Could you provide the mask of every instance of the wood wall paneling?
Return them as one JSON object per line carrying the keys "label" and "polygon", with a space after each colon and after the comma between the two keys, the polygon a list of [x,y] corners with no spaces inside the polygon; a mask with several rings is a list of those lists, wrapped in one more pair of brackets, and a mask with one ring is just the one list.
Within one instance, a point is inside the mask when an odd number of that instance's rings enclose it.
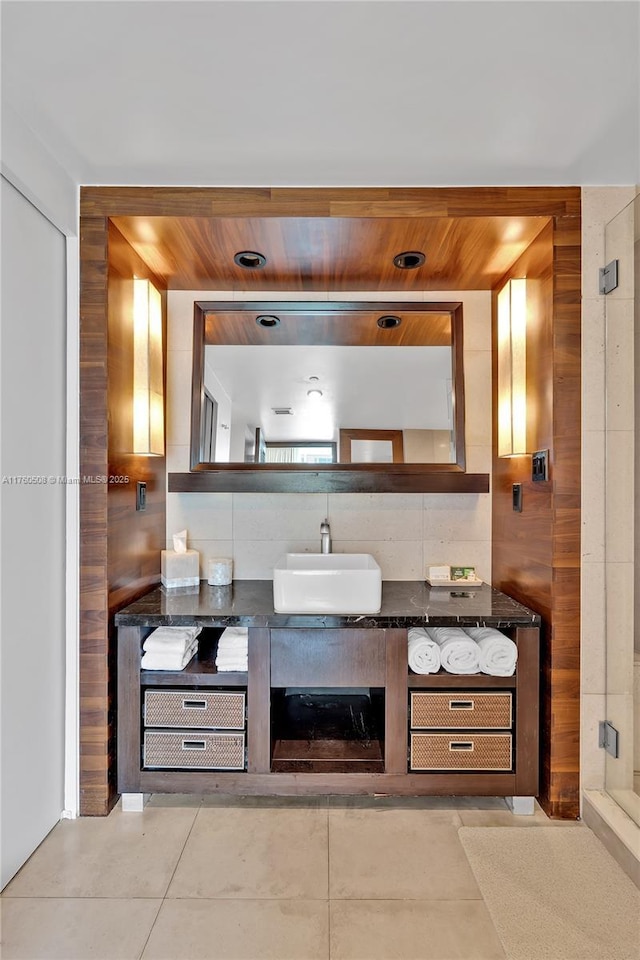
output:
{"label": "wood wall paneling", "polygon": [[[551,478],[546,482],[531,482],[531,456],[503,459],[496,456],[494,415],[493,499],[493,585],[537,610],[543,617],[541,656],[541,803],[550,817],[577,818],[579,811],[580,661],[580,294],[581,258],[579,209],[569,207],[566,216],[556,216],[496,286],[494,293],[494,337],[497,291],[508,278],[527,276],[530,305],[527,335],[527,375],[528,451],[549,449]],[[523,487],[523,513],[514,513],[511,503],[511,486],[518,481]],[[495,383],[496,343],[494,338],[494,378]],[[494,385],[494,412],[497,407]]]}
{"label": "wood wall paneling", "polygon": [[[108,268],[109,218],[134,217],[263,218],[360,218],[379,229],[376,220],[487,217],[552,218],[550,268],[537,278],[546,307],[536,345],[539,380],[530,395],[536,400],[537,444],[551,450],[550,497],[535,499],[527,475],[530,462],[494,461],[494,584],[542,613],[545,621],[542,651],[543,805],[552,816],[575,816],[578,808],[578,766],[579,712],[577,658],[579,650],[578,590],[580,486],[579,481],[580,189],[575,187],[399,188],[196,188],[90,187],[81,189],[80,407],[82,475],[106,475],[121,462],[109,455],[107,439],[108,377],[124,382],[126,363],[110,364],[108,345]],[[146,550],[138,557],[125,556],[131,545],[140,544],[138,520],[117,495],[108,509],[111,492],[105,484],[82,484],[80,493],[81,539],[80,789],[82,814],[106,814],[115,797],[113,735],[115,667],[108,626],[110,611],[128,601],[129,570],[140,589],[155,572],[145,564]],[[509,486],[516,479],[525,483],[523,526],[533,502],[538,504],[545,546],[530,546],[527,557],[525,537],[509,536],[514,531]],[[549,229],[546,225],[524,256],[548,246]],[[157,499],[154,529],[164,537],[164,515]],[[294,265],[299,284],[309,283],[304,265]],[[380,276],[368,274],[365,289],[379,289]],[[335,272],[332,278],[350,286],[347,274]],[[158,492],[163,488],[158,474],[153,474]],[[114,263],[112,279],[123,269]],[[432,276],[432,289],[438,289],[438,276]],[[131,525],[131,539],[121,532]],[[353,283],[362,287],[362,276]]]}
{"label": "wood wall paneling", "polygon": [[[113,614],[159,580],[160,550],[165,541],[165,458],[134,457],[131,452],[133,362],[131,308],[132,276],[152,278],[160,290],[164,287],[105,217],[82,217],[80,240],[81,276],[80,309],[80,466],[82,481],[80,488],[80,811],[82,815],[106,815],[116,799],[116,653],[112,625]],[[147,481],[147,511],[135,514],[136,480]],[[117,477],[129,477],[129,483],[104,482]]]}

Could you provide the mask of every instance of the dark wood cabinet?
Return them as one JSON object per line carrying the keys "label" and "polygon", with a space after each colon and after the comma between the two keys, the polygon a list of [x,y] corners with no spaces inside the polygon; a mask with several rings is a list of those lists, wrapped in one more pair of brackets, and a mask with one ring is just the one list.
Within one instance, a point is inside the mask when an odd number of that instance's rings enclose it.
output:
{"label": "dark wood cabinet", "polygon": [[[122,793],[215,793],[271,795],[338,794],[535,796],[538,791],[539,627],[499,625],[518,646],[518,663],[514,677],[461,676],[444,673],[417,676],[408,669],[406,628],[249,628],[249,656],[247,673],[218,673],[215,666],[216,644],[223,627],[204,628],[197,657],[180,673],[140,670],[142,645],[152,626],[123,625],[118,628],[118,790]],[[191,718],[182,730],[174,724],[165,745],[161,738],[162,712],[145,715],[144,704],[148,691],[170,691],[178,702],[174,710],[171,697],[159,698],[162,709]],[[246,726],[225,731],[218,721],[216,692],[237,693],[246,709]],[[179,756],[173,767],[158,763],[158,749],[161,757]],[[210,716],[198,725],[198,710]],[[151,752],[148,743],[161,744]],[[246,745],[241,764],[237,758]]]}

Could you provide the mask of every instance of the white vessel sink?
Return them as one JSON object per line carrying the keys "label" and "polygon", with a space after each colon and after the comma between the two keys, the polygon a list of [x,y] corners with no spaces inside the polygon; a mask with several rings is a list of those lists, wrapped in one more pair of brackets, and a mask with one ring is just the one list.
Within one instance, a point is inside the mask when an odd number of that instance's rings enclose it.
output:
{"label": "white vessel sink", "polygon": [[281,558],[274,568],[273,584],[275,612],[282,613],[366,614],[380,612],[381,603],[381,569],[373,557],[367,554],[332,554],[288,553]]}

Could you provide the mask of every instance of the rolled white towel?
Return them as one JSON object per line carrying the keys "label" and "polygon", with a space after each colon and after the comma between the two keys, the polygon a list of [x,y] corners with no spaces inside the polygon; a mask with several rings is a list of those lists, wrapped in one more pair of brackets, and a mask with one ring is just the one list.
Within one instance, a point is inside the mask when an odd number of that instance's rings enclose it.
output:
{"label": "rolled white towel", "polygon": [[440,649],[442,667],[448,672],[457,675],[474,674],[480,672],[480,649],[474,640],[460,627],[440,627],[426,628],[429,637],[439,645]]}
{"label": "rolled white towel", "polygon": [[515,643],[500,631],[492,627],[485,627],[481,628],[467,628],[466,632],[477,644],[480,650],[480,672],[493,676],[512,676],[515,672],[518,651]]}
{"label": "rolled white towel", "polygon": [[177,652],[184,653],[202,630],[201,625],[191,627],[160,627],[153,631],[146,639],[142,645],[145,652],[155,651],[164,653]]}
{"label": "rolled white towel", "polygon": [[441,661],[440,646],[427,633],[426,629],[413,627],[408,630],[408,665],[415,674],[425,674],[436,673],[440,670]]}
{"label": "rolled white towel", "polygon": [[182,653],[161,653],[153,651],[147,652],[143,655],[141,662],[141,669],[173,671],[180,671],[188,664],[197,652],[198,644],[195,639],[188,648]]}

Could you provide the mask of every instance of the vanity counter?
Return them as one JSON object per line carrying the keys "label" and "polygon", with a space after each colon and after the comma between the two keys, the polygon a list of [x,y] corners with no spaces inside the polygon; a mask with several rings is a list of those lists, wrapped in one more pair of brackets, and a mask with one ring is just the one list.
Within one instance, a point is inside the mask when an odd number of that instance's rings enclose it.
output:
{"label": "vanity counter", "polygon": [[389,629],[416,626],[493,626],[497,628],[511,626],[540,627],[540,616],[510,597],[486,584],[474,588],[462,587],[458,592],[442,587],[431,587],[422,581],[383,581],[381,610],[378,614],[356,615],[281,614],[274,612],[272,580],[237,580],[229,587],[211,586],[203,579],[198,587],[168,589],[157,587],[115,615],[116,626],[150,626],[200,624],[208,626],[236,626],[276,628],[342,628],[347,627]]}
{"label": "vanity counter", "polygon": [[[173,590],[157,587],[115,615],[118,632],[118,788],[134,804],[150,792],[268,794],[492,795],[533,798],[538,786],[538,705],[540,616],[489,585],[455,591],[417,581],[383,581],[381,611],[374,615],[293,615],[274,612],[272,580],[238,581],[227,587],[201,585]],[[502,629],[518,650],[516,673],[508,676],[446,673],[416,674],[408,666],[408,628],[418,626],[490,626]],[[181,671],[141,669],[142,643],[155,626],[201,626],[198,654]],[[226,626],[247,627],[248,666],[240,672],[219,671],[216,658],[220,636]]]}

